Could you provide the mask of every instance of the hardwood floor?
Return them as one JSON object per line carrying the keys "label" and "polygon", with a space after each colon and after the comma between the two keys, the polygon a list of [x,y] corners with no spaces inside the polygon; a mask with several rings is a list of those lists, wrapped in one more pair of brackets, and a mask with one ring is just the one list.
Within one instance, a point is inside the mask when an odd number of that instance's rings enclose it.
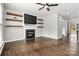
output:
{"label": "hardwood floor", "polygon": [[12,42],[6,43],[4,47],[1,55],[4,56],[78,56],[79,54],[79,44],[76,42],[71,42],[70,40],[66,40],[69,38],[64,38],[60,40],[56,40],[44,37],[38,37],[40,38],[35,38],[35,40],[29,41],[24,40]]}

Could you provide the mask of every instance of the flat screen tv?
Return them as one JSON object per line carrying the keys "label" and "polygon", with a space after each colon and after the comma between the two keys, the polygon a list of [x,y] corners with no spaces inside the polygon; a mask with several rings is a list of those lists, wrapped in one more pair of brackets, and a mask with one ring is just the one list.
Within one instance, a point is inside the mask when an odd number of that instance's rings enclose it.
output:
{"label": "flat screen tv", "polygon": [[32,15],[26,14],[24,14],[24,23],[27,24],[36,24],[37,22],[37,17]]}

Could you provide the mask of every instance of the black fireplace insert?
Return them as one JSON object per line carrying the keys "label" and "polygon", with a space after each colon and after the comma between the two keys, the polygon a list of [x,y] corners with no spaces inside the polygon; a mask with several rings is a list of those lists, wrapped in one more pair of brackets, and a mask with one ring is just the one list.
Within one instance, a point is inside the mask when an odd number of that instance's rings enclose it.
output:
{"label": "black fireplace insert", "polygon": [[26,39],[34,39],[35,37],[35,29],[26,29]]}

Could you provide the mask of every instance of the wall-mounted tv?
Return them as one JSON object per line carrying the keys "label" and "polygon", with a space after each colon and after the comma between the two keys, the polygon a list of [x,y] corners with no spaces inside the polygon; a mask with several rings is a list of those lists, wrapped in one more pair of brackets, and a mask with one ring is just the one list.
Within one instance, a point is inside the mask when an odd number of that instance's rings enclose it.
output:
{"label": "wall-mounted tv", "polygon": [[37,22],[37,17],[32,15],[26,14],[24,14],[24,23],[27,24],[36,24]]}

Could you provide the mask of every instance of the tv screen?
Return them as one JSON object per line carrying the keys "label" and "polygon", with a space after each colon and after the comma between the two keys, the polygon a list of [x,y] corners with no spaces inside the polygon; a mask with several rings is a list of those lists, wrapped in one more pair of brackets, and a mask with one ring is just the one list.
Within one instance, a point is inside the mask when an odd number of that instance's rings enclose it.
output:
{"label": "tv screen", "polygon": [[37,17],[32,15],[26,14],[24,14],[24,23],[27,24],[36,24],[37,22]]}

